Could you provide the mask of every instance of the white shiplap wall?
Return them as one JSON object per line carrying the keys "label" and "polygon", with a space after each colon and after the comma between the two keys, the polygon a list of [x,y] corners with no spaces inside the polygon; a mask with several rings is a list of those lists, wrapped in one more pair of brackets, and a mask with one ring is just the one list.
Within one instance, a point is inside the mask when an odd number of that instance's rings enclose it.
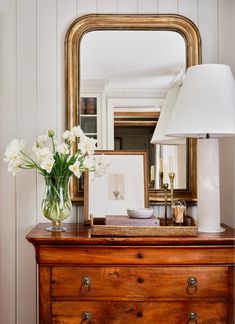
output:
{"label": "white shiplap wall", "polygon": [[[203,58],[204,63],[222,62],[231,65],[235,74],[235,48],[230,35],[234,29],[235,12],[233,0],[224,1],[214,0],[0,0],[0,136],[0,277],[0,324],[35,324],[37,299],[36,288],[36,268],[33,248],[25,239],[25,235],[37,222],[45,220],[40,216],[40,206],[43,189],[43,180],[32,171],[22,172],[16,179],[8,174],[2,158],[4,150],[9,141],[14,137],[26,139],[30,147],[38,135],[43,133],[49,128],[54,128],[59,134],[63,130],[65,122],[64,105],[63,42],[66,30],[72,21],[78,16],[89,13],[178,13],[186,16],[193,20],[198,26],[202,36]],[[232,224],[235,211],[234,195],[235,171],[235,140],[224,139],[221,146],[221,177],[223,216],[227,223]]]}

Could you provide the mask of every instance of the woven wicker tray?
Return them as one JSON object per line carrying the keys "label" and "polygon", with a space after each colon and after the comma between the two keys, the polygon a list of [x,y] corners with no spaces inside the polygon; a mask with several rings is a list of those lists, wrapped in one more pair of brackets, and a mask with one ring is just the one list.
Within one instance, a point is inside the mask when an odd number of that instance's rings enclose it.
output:
{"label": "woven wicker tray", "polygon": [[167,236],[197,236],[198,229],[195,223],[190,226],[133,226],[117,226],[101,224],[95,224],[92,220],[91,225],[91,236],[116,236],[123,237],[127,236],[131,237],[146,236],[162,236],[160,237]]}

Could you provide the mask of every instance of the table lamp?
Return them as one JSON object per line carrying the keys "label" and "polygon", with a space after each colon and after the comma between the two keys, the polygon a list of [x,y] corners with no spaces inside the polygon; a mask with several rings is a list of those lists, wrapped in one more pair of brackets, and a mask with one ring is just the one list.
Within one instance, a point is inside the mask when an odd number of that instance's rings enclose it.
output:
{"label": "table lamp", "polygon": [[224,231],[220,224],[220,194],[219,171],[219,152],[218,137],[231,136],[235,134],[235,87],[233,75],[229,66],[221,64],[203,64],[193,66],[188,69],[169,121],[166,130],[165,135],[170,136],[198,138],[197,145],[197,182],[198,204],[197,212],[198,232],[205,232],[214,233]]}

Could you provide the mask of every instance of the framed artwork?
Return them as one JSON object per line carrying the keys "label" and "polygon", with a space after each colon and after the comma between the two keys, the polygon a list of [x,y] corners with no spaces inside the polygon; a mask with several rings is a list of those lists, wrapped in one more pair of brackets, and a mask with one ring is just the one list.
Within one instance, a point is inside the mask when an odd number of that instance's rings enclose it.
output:
{"label": "framed artwork", "polygon": [[148,184],[147,151],[125,151],[104,150],[100,151],[96,151],[96,154],[103,154],[106,161],[110,163],[105,175],[98,177],[94,177],[90,174],[86,174],[84,181],[84,209],[85,223],[89,223],[91,214],[95,218],[103,218],[107,215],[127,215],[127,208],[139,208],[148,207]]}

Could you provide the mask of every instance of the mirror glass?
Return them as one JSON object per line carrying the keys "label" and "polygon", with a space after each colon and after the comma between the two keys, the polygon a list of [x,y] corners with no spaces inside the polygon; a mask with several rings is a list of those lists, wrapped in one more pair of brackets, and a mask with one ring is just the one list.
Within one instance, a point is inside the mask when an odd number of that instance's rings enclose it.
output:
{"label": "mirror glass", "polygon": [[180,86],[186,70],[186,44],[184,38],[178,33],[174,31],[158,30],[99,30],[86,33],[81,39],[80,50],[80,96],[78,108],[78,118],[83,131],[89,136],[97,138],[98,144],[98,149],[137,150],[148,150],[149,174],[149,190],[162,189],[163,180],[169,183],[168,172],[175,172],[174,187],[178,189],[187,189],[187,147],[186,140],[176,145],[172,145],[169,137],[169,145],[151,144],[152,135],[157,124],[169,88]]}

